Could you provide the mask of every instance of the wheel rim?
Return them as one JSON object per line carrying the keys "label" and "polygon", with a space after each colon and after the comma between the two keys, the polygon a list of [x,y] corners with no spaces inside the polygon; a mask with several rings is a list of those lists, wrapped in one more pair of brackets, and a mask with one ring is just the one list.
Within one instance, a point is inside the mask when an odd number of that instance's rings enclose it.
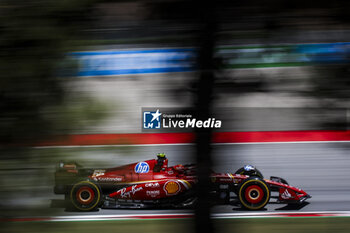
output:
{"label": "wheel rim", "polygon": [[100,202],[101,198],[101,195],[99,187],[95,184],[91,182],[87,181],[81,181],[73,186],[71,190],[70,197],[71,201],[75,208],[82,211],[87,211],[92,210],[97,207]]}
{"label": "wheel rim", "polygon": [[77,191],[76,196],[77,201],[82,204],[88,204],[92,202],[95,196],[93,189],[89,188],[91,187],[83,186]]}
{"label": "wheel rim", "polygon": [[245,181],[241,186],[239,190],[239,199],[243,207],[247,208],[248,209],[255,210],[263,208],[268,202],[270,198],[270,193],[269,189],[265,183],[261,180],[257,179],[251,179],[246,181]]}
{"label": "wheel rim", "polygon": [[249,186],[245,191],[245,199],[250,203],[254,204],[258,203],[263,199],[264,195],[264,193],[262,189],[257,185],[251,185],[253,186]]}

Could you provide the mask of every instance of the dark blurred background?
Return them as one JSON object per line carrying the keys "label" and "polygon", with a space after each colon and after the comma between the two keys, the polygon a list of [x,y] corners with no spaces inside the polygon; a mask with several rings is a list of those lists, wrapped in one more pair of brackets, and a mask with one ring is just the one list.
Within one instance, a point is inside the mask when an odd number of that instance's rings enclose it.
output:
{"label": "dark blurred background", "polygon": [[[349,70],[350,52],[350,2],[343,0],[325,1],[229,0],[215,1],[141,0],[137,1],[87,0],[56,1],[52,0],[1,0],[0,5],[0,179],[1,216],[62,215],[61,209],[49,208],[52,197],[53,173],[58,160],[77,160],[89,167],[106,167],[113,163],[117,165],[151,157],[164,148],[112,147],[87,148],[37,147],[41,142],[78,134],[100,134],[141,133],[141,107],[194,108],[200,119],[214,116],[223,121],[222,132],[245,131],[347,130],[350,92]],[[312,190],[326,190],[326,185],[317,179],[322,174],[336,188],[344,191],[342,183],[347,184],[348,167],[347,144],[275,148],[237,146],[230,149],[210,147],[211,130],[197,130],[197,146],[165,148],[170,152],[170,164],[198,161],[202,176],[202,193],[207,193],[207,177],[211,168],[228,172],[247,162],[257,164],[268,172],[279,172]],[[206,220],[202,227],[197,220],[197,231],[212,231],[208,206],[196,211]],[[311,166],[309,182],[302,179],[300,174]],[[339,210],[340,205],[323,207],[328,210]],[[292,156],[301,160],[290,161]],[[321,195],[320,202],[328,198]],[[337,193],[347,201],[345,195]],[[332,160],[328,154],[335,154]]]}

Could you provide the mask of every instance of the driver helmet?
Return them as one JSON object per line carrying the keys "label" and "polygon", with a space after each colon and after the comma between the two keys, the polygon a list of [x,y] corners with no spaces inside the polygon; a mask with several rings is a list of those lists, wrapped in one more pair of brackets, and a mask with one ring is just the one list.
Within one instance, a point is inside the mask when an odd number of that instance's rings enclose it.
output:
{"label": "driver helmet", "polygon": [[251,165],[245,165],[243,168],[244,170],[248,172],[256,170],[255,169],[255,167]]}
{"label": "driver helmet", "polygon": [[261,173],[255,166],[250,165],[246,165],[243,167],[243,171],[240,173],[244,173],[242,174],[252,176],[257,176],[263,178],[263,177]]}
{"label": "driver helmet", "polygon": [[157,155],[158,159],[165,159],[166,157],[165,153],[158,153]]}

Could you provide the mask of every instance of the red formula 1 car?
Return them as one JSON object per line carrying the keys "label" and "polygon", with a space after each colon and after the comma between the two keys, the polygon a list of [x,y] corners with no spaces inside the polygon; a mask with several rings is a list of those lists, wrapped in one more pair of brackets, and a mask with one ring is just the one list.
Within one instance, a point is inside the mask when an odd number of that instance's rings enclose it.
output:
{"label": "red formula 1 car", "polygon": [[[66,200],[75,208],[82,211],[89,211],[101,208],[147,208],[152,207],[183,208],[193,206],[196,202],[196,198],[193,187],[196,185],[195,165],[179,165],[168,167],[168,159],[154,159],[106,169],[85,169],[74,163],[65,163],[61,162],[55,174],[55,185],[54,192],[57,194],[65,194]],[[217,173],[213,172],[211,176],[212,183],[211,192],[214,204],[226,204],[239,205],[243,208],[250,210],[258,210],[264,208],[266,204],[270,203],[293,204],[302,204],[307,199],[312,197],[304,191],[298,188],[290,186],[284,179],[277,177],[272,177],[269,179],[264,179],[260,171],[251,165],[246,165],[238,170],[234,173]]]}

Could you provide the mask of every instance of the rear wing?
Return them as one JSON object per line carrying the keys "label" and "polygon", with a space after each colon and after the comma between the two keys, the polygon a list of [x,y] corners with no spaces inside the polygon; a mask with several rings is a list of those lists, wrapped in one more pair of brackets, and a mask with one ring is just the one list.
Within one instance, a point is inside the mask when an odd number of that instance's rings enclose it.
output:
{"label": "rear wing", "polygon": [[61,161],[57,164],[56,169],[56,171],[54,175],[55,176],[55,180],[54,193],[57,194],[64,194],[68,193],[72,185],[80,179],[88,176],[92,174],[93,170],[84,168],[82,166],[75,162],[67,162]]}

